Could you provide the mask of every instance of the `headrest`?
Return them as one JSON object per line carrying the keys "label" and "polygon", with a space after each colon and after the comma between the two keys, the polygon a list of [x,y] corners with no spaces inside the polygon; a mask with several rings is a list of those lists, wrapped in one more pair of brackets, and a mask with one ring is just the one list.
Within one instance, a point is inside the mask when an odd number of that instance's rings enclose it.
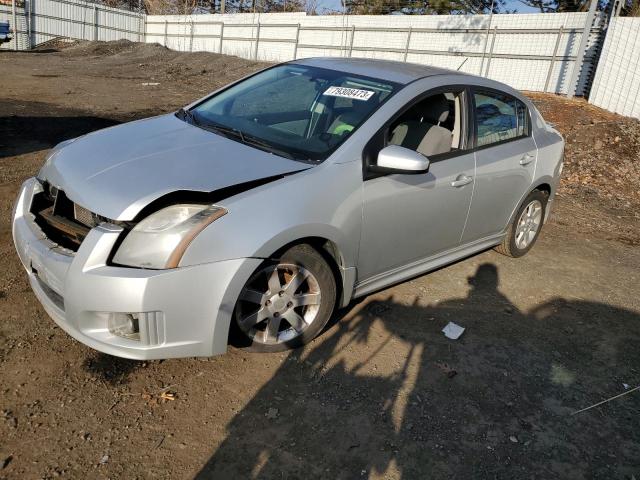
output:
{"label": "headrest", "polygon": [[444,94],[440,94],[434,96],[429,99],[423,111],[423,121],[437,125],[447,120],[449,113],[449,103]]}

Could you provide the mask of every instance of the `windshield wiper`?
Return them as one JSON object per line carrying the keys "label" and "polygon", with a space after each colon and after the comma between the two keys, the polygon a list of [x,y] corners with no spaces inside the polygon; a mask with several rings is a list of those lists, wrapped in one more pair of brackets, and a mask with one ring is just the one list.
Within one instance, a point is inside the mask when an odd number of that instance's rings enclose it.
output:
{"label": "windshield wiper", "polygon": [[205,129],[223,134],[223,135],[236,137],[243,143],[283,157],[296,160],[296,157],[286,151],[273,146],[272,144],[254,136],[248,134],[236,128],[210,122],[205,123],[199,123],[198,125]]}
{"label": "windshield wiper", "polygon": [[257,137],[252,136],[245,133],[243,142],[269,152],[291,159],[298,159],[293,155],[286,151],[273,146],[273,145]]}
{"label": "windshield wiper", "polygon": [[241,130],[231,127],[225,126],[220,124],[209,122],[205,122],[207,123],[201,124],[202,127],[208,130],[221,133],[227,135],[231,135],[240,139],[243,143],[247,143],[246,142],[244,134]]}

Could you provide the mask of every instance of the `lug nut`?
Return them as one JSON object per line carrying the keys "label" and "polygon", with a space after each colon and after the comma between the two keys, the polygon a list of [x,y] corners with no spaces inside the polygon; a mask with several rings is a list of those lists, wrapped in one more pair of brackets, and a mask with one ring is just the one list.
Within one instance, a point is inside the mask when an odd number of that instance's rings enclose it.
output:
{"label": "lug nut", "polygon": [[290,308],[293,306],[293,301],[292,303],[291,301],[287,303],[287,307]]}
{"label": "lug nut", "polygon": [[267,306],[271,305],[271,301],[270,300],[266,300],[265,305]]}
{"label": "lug nut", "polygon": [[281,315],[277,312],[276,312],[272,315],[276,318],[277,318]]}
{"label": "lug nut", "polygon": [[279,294],[280,297],[283,297],[284,295],[284,291],[280,291]]}

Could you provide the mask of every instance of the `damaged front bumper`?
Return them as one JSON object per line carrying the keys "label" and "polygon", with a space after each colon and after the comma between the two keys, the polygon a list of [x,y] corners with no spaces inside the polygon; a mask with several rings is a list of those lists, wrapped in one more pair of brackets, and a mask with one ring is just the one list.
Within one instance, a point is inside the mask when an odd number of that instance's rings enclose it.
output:
{"label": "damaged front bumper", "polygon": [[[101,352],[122,357],[140,360],[196,356],[207,356],[224,353],[227,347],[228,333],[235,302],[245,282],[260,263],[260,259],[237,259],[165,270],[150,270],[110,266],[108,259],[122,230],[117,226],[105,223],[91,229],[76,253],[66,249],[49,240],[35,222],[35,217],[30,211],[31,199],[41,184],[33,177],[23,184],[13,213],[13,239],[19,256],[28,274],[32,289],[47,312],[62,329],[79,341]],[[136,317],[139,333],[134,339],[116,335],[109,328],[110,319],[123,314]]]}

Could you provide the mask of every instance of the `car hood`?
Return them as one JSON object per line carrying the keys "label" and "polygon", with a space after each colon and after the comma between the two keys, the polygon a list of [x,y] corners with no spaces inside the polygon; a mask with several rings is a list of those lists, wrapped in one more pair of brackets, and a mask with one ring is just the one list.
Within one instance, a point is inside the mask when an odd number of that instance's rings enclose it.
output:
{"label": "car hood", "polygon": [[172,192],[179,191],[211,192],[223,188],[307,169],[309,165],[274,155],[234,141],[183,122],[172,113],[100,130],[66,143],[54,150],[41,170],[39,177],[62,189],[72,201],[100,215],[115,220],[131,220],[150,202]]}

